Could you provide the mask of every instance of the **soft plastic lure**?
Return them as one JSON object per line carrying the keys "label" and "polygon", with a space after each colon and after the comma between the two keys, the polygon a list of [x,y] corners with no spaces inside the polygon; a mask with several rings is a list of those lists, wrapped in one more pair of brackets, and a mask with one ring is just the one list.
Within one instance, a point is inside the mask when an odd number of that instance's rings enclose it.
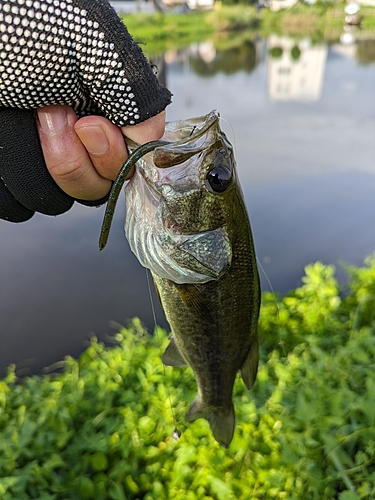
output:
{"label": "soft plastic lure", "polygon": [[117,202],[126,178],[139,159],[159,146],[164,146],[171,143],[168,141],[159,140],[155,141],[151,141],[135,149],[123,165],[119,173],[112,186],[106,208],[104,217],[101,228],[99,243],[99,250],[102,251],[105,247],[107,243],[112,222]]}

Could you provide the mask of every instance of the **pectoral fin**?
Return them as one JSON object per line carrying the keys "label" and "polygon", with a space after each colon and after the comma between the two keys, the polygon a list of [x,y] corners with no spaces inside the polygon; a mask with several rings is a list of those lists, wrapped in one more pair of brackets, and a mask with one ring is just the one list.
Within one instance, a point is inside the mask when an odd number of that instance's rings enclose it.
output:
{"label": "pectoral fin", "polygon": [[186,284],[176,285],[176,287],[182,300],[187,308],[195,315],[199,314],[206,318],[210,318],[212,313],[210,310],[210,303],[198,285]]}
{"label": "pectoral fin", "polygon": [[258,340],[256,339],[253,345],[252,345],[240,371],[241,371],[241,375],[244,382],[247,388],[247,389],[251,389],[255,381],[257,374],[259,358],[258,345]]}
{"label": "pectoral fin", "polygon": [[179,351],[174,339],[172,335],[172,337],[170,343],[167,348],[162,357],[162,361],[164,365],[176,367],[187,366],[186,362]]}
{"label": "pectoral fin", "polygon": [[163,305],[160,294],[157,284],[154,277],[153,276],[153,281],[156,294],[158,298],[159,302],[160,305],[164,315],[165,315],[165,311],[164,310]]}

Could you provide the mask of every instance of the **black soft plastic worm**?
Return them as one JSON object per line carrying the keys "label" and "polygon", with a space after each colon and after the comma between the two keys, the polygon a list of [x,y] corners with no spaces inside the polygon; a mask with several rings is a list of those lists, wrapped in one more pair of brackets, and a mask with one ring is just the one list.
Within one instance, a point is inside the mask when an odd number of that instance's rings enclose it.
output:
{"label": "black soft plastic worm", "polygon": [[159,146],[164,146],[171,143],[167,141],[158,140],[156,141],[152,141],[138,147],[129,157],[123,165],[113,184],[112,188],[110,192],[101,228],[99,243],[99,250],[102,251],[105,247],[107,243],[117,201],[126,178],[139,159]]}

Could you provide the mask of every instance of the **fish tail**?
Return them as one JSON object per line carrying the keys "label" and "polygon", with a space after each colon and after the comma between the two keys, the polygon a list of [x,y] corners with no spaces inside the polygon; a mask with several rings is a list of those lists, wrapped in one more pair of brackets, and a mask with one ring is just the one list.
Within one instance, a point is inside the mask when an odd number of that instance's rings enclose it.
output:
{"label": "fish tail", "polygon": [[232,440],[234,432],[235,419],[234,409],[232,403],[229,408],[224,409],[206,406],[199,395],[198,395],[191,405],[185,417],[188,422],[193,422],[199,418],[204,418],[209,422],[211,430],[215,439],[216,439],[221,446],[227,448]]}

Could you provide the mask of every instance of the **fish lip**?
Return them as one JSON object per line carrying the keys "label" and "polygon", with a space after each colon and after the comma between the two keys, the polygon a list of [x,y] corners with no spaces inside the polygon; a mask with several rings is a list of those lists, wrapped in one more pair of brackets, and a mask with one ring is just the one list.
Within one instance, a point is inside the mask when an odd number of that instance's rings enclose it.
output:
{"label": "fish lip", "polygon": [[[202,123],[201,127],[194,125],[197,130],[179,139],[175,140],[171,140],[171,133],[177,135],[178,129],[173,130],[181,121],[181,120],[166,123],[165,133],[160,140],[172,142],[170,144],[174,146],[179,145],[183,145],[190,142],[196,138],[200,137],[202,135],[216,123],[218,123],[220,119],[220,114],[218,110],[214,109],[206,115],[190,120],[183,121],[190,123],[192,127],[194,123]],[[141,145],[124,136],[124,139],[128,148],[132,151],[138,148]]]}
{"label": "fish lip", "polygon": [[[196,138],[198,138],[206,133],[214,124],[219,122],[220,114],[218,110],[214,109],[207,115],[199,117],[191,121],[192,125],[195,122],[199,123],[199,120],[203,122],[201,127],[197,127],[196,133],[193,129],[193,132],[179,140],[180,141],[173,142],[174,145],[178,144],[183,145],[188,142],[190,142]],[[163,140],[168,133],[167,130],[163,137]],[[168,123],[167,126],[168,129]]]}
{"label": "fish lip", "polygon": [[[171,133],[177,135],[178,131],[172,129],[182,122],[180,121],[170,122],[166,124],[165,132],[161,140],[169,140],[171,148],[177,148],[186,144],[193,142],[206,133],[215,123],[219,124],[220,114],[218,110],[214,109],[206,115],[190,120],[191,124],[197,123],[201,123],[201,126],[193,126],[197,128],[196,132],[193,128],[193,132],[184,136],[180,139],[175,140],[170,140]],[[160,199],[162,196],[158,190],[154,188],[153,184],[161,189],[163,185],[170,186],[174,179],[161,185],[161,176],[163,181],[166,181],[165,177],[160,175],[163,170],[167,172],[169,168],[176,168],[176,165],[163,169],[154,165],[153,161],[147,165],[147,169],[151,171],[147,176],[145,170],[142,166],[142,159],[138,164],[137,169],[141,170],[148,189]],[[130,151],[137,149],[140,145],[125,137],[125,141]],[[197,148],[197,154],[199,149],[204,150],[205,148],[203,144],[200,148]],[[160,146],[155,148],[154,152],[164,147]],[[153,176],[157,175],[157,181]]]}

